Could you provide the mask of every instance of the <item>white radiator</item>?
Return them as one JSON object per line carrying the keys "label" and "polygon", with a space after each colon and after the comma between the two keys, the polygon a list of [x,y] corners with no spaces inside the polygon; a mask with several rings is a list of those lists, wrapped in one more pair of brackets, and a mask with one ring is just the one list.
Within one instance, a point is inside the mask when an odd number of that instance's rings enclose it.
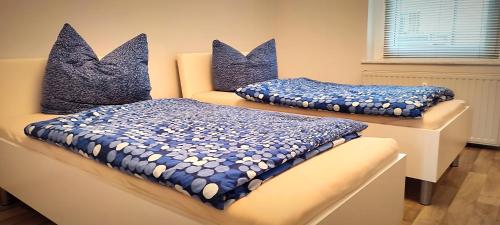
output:
{"label": "white radiator", "polygon": [[472,133],[469,142],[473,143],[496,146],[500,146],[500,74],[482,74],[460,73],[426,72],[402,71],[363,71],[363,84],[370,84],[397,85],[426,85],[424,84],[448,87],[454,91],[457,99],[465,100],[471,107],[473,113],[472,126]]}

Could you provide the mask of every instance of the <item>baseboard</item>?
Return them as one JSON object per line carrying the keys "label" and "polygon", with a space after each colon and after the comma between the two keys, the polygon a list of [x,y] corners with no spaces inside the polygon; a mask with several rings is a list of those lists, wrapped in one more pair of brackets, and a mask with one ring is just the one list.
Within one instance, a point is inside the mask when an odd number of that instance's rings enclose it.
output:
{"label": "baseboard", "polygon": [[500,150],[500,146],[494,146],[481,144],[471,143],[467,143],[466,147],[478,148],[485,149],[496,150]]}

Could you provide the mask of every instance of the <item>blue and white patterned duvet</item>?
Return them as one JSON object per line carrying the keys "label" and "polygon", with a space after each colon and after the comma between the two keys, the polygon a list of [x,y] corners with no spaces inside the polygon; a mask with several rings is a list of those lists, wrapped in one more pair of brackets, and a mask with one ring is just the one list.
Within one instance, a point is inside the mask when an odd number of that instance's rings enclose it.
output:
{"label": "blue and white patterned duvet", "polygon": [[325,110],[348,113],[397,116],[408,117],[421,117],[428,108],[440,102],[453,99],[454,95],[453,91],[444,87],[424,86],[398,86],[364,85],[349,85],[315,81],[307,78],[297,78],[293,79],[276,79],[253,84],[237,89],[236,94],[250,101],[261,102],[272,104],[313,109]]}
{"label": "blue and white patterned duvet", "polygon": [[295,115],[208,104],[186,99],[163,99],[146,101],[125,105],[105,106],[45,121],[29,124],[25,129],[26,134],[35,138],[53,143],[112,167],[132,175],[174,188],[178,191],[221,209],[259,187],[264,181],[313,156],[334,146],[357,137],[357,133],[366,128],[366,124],[344,119],[305,117]]}

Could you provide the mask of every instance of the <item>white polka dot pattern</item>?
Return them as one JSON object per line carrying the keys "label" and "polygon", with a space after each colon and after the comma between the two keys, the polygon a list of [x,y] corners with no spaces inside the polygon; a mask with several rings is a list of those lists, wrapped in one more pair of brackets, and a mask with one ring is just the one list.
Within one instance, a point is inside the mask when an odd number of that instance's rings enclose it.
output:
{"label": "white polka dot pattern", "polygon": [[281,105],[304,108],[324,110],[347,113],[379,115],[411,117],[421,117],[423,113],[430,107],[440,102],[453,99],[454,95],[453,91],[444,87],[422,86],[391,86],[369,85],[348,85],[324,82],[317,81],[305,78],[297,78],[293,79],[276,79],[248,85],[237,89],[236,94],[245,99],[251,101],[267,103],[273,105]]}
{"label": "white polka dot pattern", "polygon": [[138,177],[171,187],[184,194],[192,196],[217,208],[221,209],[259,187],[263,183],[282,172],[319,153],[358,136],[357,132],[367,127],[364,123],[342,119],[307,117],[295,115],[208,104],[186,99],[163,99],[146,101],[125,105],[103,106],[86,111],[28,125],[25,129],[26,134],[35,138],[57,144],[85,157],[94,159],[100,163]]}

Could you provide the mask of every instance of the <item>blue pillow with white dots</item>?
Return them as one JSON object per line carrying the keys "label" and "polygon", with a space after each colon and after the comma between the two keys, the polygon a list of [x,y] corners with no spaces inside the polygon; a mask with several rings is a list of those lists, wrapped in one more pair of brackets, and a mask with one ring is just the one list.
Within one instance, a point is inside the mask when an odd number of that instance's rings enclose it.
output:
{"label": "blue pillow with white dots", "polygon": [[68,114],[78,112],[103,105],[114,105],[130,103],[151,99],[150,92],[151,88],[148,71],[148,54],[147,39],[145,34],[139,35],[117,48],[100,60],[86,42],[69,24],[65,24],[60,33],[49,55],[42,90],[42,112],[50,114]]}
{"label": "blue pillow with white dots", "polygon": [[278,78],[275,42],[274,38],[262,44],[254,49],[246,56],[237,50],[226,44],[217,40],[213,40],[212,69],[214,90],[221,91],[226,91],[230,92],[234,91],[238,88],[250,84]]}

